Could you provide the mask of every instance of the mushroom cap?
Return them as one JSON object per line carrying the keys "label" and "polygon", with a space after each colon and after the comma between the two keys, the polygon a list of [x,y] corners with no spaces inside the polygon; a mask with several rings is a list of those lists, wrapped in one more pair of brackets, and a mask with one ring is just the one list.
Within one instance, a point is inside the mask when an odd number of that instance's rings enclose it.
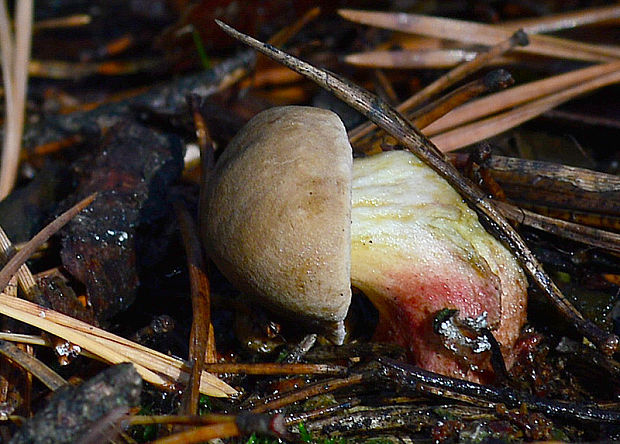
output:
{"label": "mushroom cap", "polygon": [[344,334],[343,322],[350,304],[352,152],[343,123],[335,113],[318,108],[295,106],[286,106],[269,109],[257,115],[235,136],[219,158],[205,191],[205,205],[201,212],[202,236],[209,255],[223,274],[239,289],[274,311],[322,328],[336,342],[341,344]]}

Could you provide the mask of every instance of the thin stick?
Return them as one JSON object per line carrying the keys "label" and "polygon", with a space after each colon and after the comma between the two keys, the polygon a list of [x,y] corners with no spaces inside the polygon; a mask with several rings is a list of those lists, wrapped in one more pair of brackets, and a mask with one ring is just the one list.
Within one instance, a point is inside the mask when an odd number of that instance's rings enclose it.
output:
{"label": "thin stick", "polygon": [[[350,21],[391,30],[440,38],[490,46],[509,38],[512,31],[504,28],[500,25],[488,25],[474,22],[413,14],[364,11],[342,9],[338,11],[341,16]],[[531,43],[526,47],[516,49],[520,51],[566,59],[573,59],[598,62],[611,61],[620,57],[620,48],[606,46],[587,44],[575,41],[542,35],[531,35],[530,39]]]}
{"label": "thin stick", "polygon": [[0,353],[36,377],[47,387],[51,390],[54,391],[68,383],[59,375],[33,356],[23,351],[13,344],[9,342],[0,340]]}
{"label": "thin stick", "polygon": [[606,75],[595,78],[562,91],[531,102],[498,115],[479,121],[433,136],[431,140],[443,153],[467,146],[501,133],[541,114],[575,97],[585,93],[620,81],[620,70]]}
{"label": "thin stick", "polygon": [[129,426],[143,425],[160,424],[173,424],[196,425],[201,425],[228,422],[235,422],[237,416],[224,414],[208,414],[199,416],[195,415],[140,415],[130,416],[123,420],[123,424]]}
{"label": "thin stick", "polygon": [[[421,104],[445,89],[486,65],[493,59],[501,55],[519,45],[522,46],[528,44],[528,40],[527,35],[522,32],[517,31],[506,40],[494,46],[487,51],[479,54],[476,58],[469,62],[459,65],[405,101],[396,108],[399,112],[405,112]],[[349,132],[350,139],[354,141],[358,138],[366,134],[376,126],[371,123],[367,123],[359,126]]]}
{"label": "thin stick", "polygon": [[606,64],[597,65],[536,81],[508,89],[468,103],[452,111],[426,128],[424,134],[428,136],[432,136],[451,128],[485,117],[546,95],[560,91],[585,82],[596,77],[615,72],[620,71],[620,61]]}
{"label": "thin stick", "polygon": [[543,412],[548,415],[558,416],[564,420],[577,419],[600,422],[618,423],[620,419],[620,412],[605,410],[597,406],[572,403],[541,398],[533,396],[527,393],[520,393],[507,388],[499,388],[448,377],[427,371],[415,366],[409,365],[387,358],[380,358],[379,362],[382,368],[380,374],[405,387],[418,390],[424,387],[430,387],[441,392],[446,397],[460,399],[464,395],[473,400],[488,402],[495,404],[503,403],[509,408],[517,408],[523,404],[529,409]]}
{"label": "thin stick", "polygon": [[74,217],[91,203],[96,198],[96,192],[76,204],[68,210],[63,213],[39,232],[17,253],[13,256],[0,272],[0,291],[4,290],[10,279],[32,254],[44,243]]}
{"label": "thin stick", "polygon": [[457,170],[442,155],[438,155],[438,148],[397,111],[366,90],[354,84],[342,80],[335,74],[318,69],[313,66],[275,48],[243,34],[219,21],[215,21],[225,32],[263,53],[309,78],[362,113],[380,127],[403,143],[408,149],[445,179],[485,220],[491,224],[503,242],[507,245],[530,276],[574,327],[607,354],[614,353],[618,348],[620,342],[617,336],[606,332],[582,316],[563,295],[543,269],[527,245],[484,193],[467,179],[463,178]]}

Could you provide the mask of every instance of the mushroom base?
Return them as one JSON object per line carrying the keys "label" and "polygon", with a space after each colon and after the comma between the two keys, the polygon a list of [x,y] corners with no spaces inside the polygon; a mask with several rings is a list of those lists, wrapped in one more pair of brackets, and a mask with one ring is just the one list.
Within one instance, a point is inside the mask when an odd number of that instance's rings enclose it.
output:
{"label": "mushroom base", "polygon": [[476,381],[486,380],[492,373],[487,354],[464,354],[445,345],[433,328],[434,315],[445,308],[458,310],[460,319],[484,317],[501,347],[507,366],[512,364],[511,352],[526,317],[526,280],[514,257],[480,225],[476,215],[446,181],[408,152],[394,151],[353,161],[351,284],[364,292],[379,310],[380,322],[375,336],[379,340],[394,342],[406,347],[412,360],[423,368],[450,376]]}

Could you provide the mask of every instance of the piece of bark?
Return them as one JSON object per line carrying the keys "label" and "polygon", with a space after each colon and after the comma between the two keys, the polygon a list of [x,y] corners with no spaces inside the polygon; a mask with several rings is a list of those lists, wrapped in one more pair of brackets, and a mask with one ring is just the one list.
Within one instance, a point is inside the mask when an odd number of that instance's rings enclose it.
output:
{"label": "piece of bark", "polygon": [[99,192],[98,199],[90,206],[88,211],[76,218],[63,230],[61,257],[64,266],[74,277],[85,285],[89,300],[96,317],[102,321],[125,309],[133,302],[138,284],[136,241],[137,231],[165,215],[169,209],[165,202],[169,185],[179,178],[182,170],[182,145],[177,137],[165,136],[134,122],[126,122],[111,128],[98,156],[92,163],[91,174],[78,187],[76,198],[87,195],[95,191]]}
{"label": "piece of bark", "polygon": [[101,418],[107,415],[114,409],[134,407],[138,404],[142,386],[142,380],[131,363],[123,363],[106,369],[78,387],[66,386],[56,391],[48,404],[18,430],[11,440],[10,444],[33,443],[72,443],[88,432],[93,425]]}

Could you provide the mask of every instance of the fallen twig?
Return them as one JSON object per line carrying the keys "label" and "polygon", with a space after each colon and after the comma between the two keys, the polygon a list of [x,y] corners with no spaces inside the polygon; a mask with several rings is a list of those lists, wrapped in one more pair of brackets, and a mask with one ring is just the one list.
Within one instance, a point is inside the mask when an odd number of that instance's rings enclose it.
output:
{"label": "fallen twig", "polygon": [[386,358],[381,358],[377,361],[381,367],[380,374],[402,386],[417,390],[425,386],[441,390],[442,394],[447,397],[455,396],[461,400],[463,395],[478,401],[495,404],[503,403],[509,408],[517,408],[524,404],[529,409],[539,411],[552,416],[558,416],[566,420],[580,420],[616,423],[620,423],[620,412],[607,410],[591,404],[579,404],[562,401],[539,398],[526,393],[517,392],[511,389],[482,385],[429,372],[418,367],[406,364]]}

